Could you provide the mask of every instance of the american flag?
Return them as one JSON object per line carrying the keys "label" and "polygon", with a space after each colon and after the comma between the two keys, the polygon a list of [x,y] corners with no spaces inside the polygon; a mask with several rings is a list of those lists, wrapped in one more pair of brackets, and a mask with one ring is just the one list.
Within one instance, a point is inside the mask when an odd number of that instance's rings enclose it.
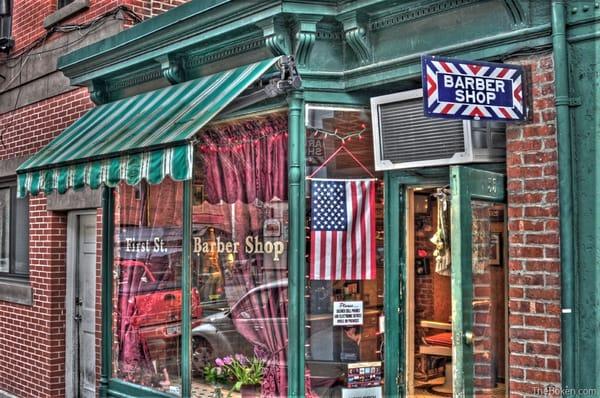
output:
{"label": "american flag", "polygon": [[370,280],[375,278],[376,268],[375,213],[375,180],[358,179],[354,180],[347,180],[313,179],[311,185],[311,206],[312,211],[311,234],[310,280]]}

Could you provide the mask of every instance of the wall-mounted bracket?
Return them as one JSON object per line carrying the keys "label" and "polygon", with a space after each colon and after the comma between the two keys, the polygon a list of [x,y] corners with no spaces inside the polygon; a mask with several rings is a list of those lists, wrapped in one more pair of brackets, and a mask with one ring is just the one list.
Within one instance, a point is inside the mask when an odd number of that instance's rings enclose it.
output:
{"label": "wall-mounted bracket", "polygon": [[295,38],[294,54],[298,64],[303,66],[308,64],[309,58],[316,39],[317,24],[322,18],[323,16],[299,14],[295,16],[295,33],[294,40]]}
{"label": "wall-mounted bracket", "polygon": [[371,44],[369,39],[368,24],[367,17],[354,11],[338,16],[338,19],[343,25],[345,41],[346,41],[353,51],[361,64],[365,64],[371,62],[373,57]]}
{"label": "wall-mounted bracket", "polygon": [[170,84],[176,84],[181,82],[185,80],[184,76],[184,72],[183,65],[180,58],[176,56],[170,55],[167,55],[156,58],[157,62],[159,62],[161,66],[161,71],[164,78],[168,80]]}
{"label": "wall-mounted bracket", "polygon": [[270,79],[267,84],[251,92],[237,98],[222,111],[222,114],[230,113],[247,107],[264,100],[282,95],[292,90],[298,89],[302,86],[302,81],[297,69],[294,57],[290,56],[282,56],[277,64],[281,76]]}
{"label": "wall-mounted bracket", "polygon": [[257,24],[263,31],[263,35],[265,39],[265,44],[274,56],[285,55],[290,53],[291,45],[291,41],[290,34],[283,22],[274,18],[270,18],[259,22]]}
{"label": "wall-mounted bracket", "polygon": [[106,87],[106,83],[102,80],[92,80],[89,86],[88,85],[88,90],[90,94],[90,98],[94,104],[98,105],[102,105],[108,101],[108,96]]}

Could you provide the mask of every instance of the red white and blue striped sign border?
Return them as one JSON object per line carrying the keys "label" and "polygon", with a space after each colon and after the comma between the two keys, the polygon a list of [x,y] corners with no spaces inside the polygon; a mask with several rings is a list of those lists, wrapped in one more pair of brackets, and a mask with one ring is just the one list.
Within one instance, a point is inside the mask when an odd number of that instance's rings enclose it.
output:
{"label": "red white and blue striped sign border", "polygon": [[424,106],[424,114],[428,116],[457,119],[510,121],[521,120],[525,118],[525,104],[523,92],[523,69],[519,66],[476,61],[469,61],[433,56],[422,56],[422,75]]}

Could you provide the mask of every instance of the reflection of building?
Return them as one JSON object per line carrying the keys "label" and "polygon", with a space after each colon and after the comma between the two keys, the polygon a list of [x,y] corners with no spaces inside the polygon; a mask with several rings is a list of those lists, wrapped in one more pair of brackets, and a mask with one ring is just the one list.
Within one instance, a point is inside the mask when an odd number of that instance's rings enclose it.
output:
{"label": "reflection of building", "polygon": [[[2,176],[14,179],[0,190],[11,197],[12,221],[29,214],[29,269],[24,273],[15,254],[0,269],[1,338],[18,353],[0,348],[1,370],[0,389],[21,396],[61,396],[74,391],[73,359],[68,348],[79,306],[88,309],[87,333],[97,345],[99,391],[116,396],[191,395],[209,384],[204,366],[215,362],[214,340],[246,354],[267,358],[263,395],[342,395],[355,386],[346,369],[380,368],[355,364],[382,362],[384,395],[421,393],[435,383],[459,393],[537,395],[547,387],[599,387],[595,327],[598,322],[596,256],[598,202],[595,198],[596,124],[595,52],[598,9],[584,2],[550,2],[528,0],[372,2],[326,1],[308,4],[284,1],[251,3],[192,1],[121,33],[121,21],[96,38],[112,37],[62,56],[58,65],[73,85],[89,87],[94,111],[84,89],[71,90],[58,71],[14,69],[13,62],[38,66],[38,60],[18,51],[27,47],[21,16],[29,10],[19,2],[0,2],[4,32],[6,9],[14,10],[15,48],[0,60],[1,90],[0,119],[3,127]],[[428,54],[522,65],[525,69],[529,119],[506,125],[505,161],[463,168],[442,166],[380,172],[374,170],[371,98],[420,88],[420,54]],[[373,206],[375,231],[368,255],[375,253],[374,277],[347,278],[341,264],[337,276],[311,280],[313,261],[311,182],[305,177],[334,179],[371,178],[378,179]],[[166,286],[183,287],[181,294],[162,297],[182,323],[161,355],[153,354],[130,315],[141,308],[133,293],[115,310],[118,294],[151,277],[141,271],[127,280],[118,272],[122,229],[131,230],[138,242],[151,241],[157,233],[173,252],[144,257],[141,246],[127,259],[153,265]],[[362,324],[352,332],[332,323],[334,302],[362,301]],[[79,282],[90,294],[90,304],[71,293],[78,273],[64,263],[83,253],[97,262],[97,271]],[[360,239],[336,247],[323,245],[323,273],[331,272],[342,257],[367,255]],[[416,136],[410,156],[424,156],[416,147],[437,151],[435,119],[426,119],[434,126]],[[411,110],[390,115],[391,123],[415,128],[423,118],[419,99]],[[24,240],[17,227],[4,225],[1,240],[15,253]],[[37,151],[19,170],[21,193],[29,193],[28,206],[16,200],[14,173],[17,163]],[[66,219],[84,220],[71,209],[94,209],[86,224],[73,229]],[[204,315],[193,314],[193,287],[198,288]],[[445,214],[438,219],[440,191],[451,198]],[[120,375],[121,364],[138,364],[139,374]],[[443,217],[450,218],[443,239],[438,233]],[[98,261],[89,247],[93,236],[98,243]],[[194,254],[195,236],[208,245]],[[105,199],[100,226],[100,189],[102,184]],[[76,14],[88,21],[97,10],[93,4],[89,14]],[[275,248],[281,242],[284,253],[275,261]],[[93,374],[94,357],[88,359],[88,376]],[[68,241],[75,229],[82,240]],[[295,64],[280,56],[294,54]]]}

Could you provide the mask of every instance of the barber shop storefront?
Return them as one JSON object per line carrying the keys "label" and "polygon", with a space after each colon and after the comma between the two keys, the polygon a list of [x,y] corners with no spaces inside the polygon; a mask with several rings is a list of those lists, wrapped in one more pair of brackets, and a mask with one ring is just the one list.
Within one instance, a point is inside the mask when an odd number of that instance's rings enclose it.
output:
{"label": "barber shop storefront", "polygon": [[[192,1],[108,39],[64,56],[58,65],[74,85],[88,85],[96,106],[19,168],[19,196],[92,188],[103,190],[101,289],[101,339],[98,381],[101,397],[281,397],[502,396],[530,394],[532,386],[561,386],[561,352],[557,132],[557,51],[553,42],[550,3],[531,1],[424,1],[409,8],[392,2],[320,2],[310,5],[277,0],[250,6],[232,3]],[[442,80],[464,106],[443,113],[470,112],[463,118],[434,117],[426,112],[428,91],[421,74],[423,54],[476,61],[472,69],[437,63],[449,75],[490,77],[492,83],[472,79]],[[523,100],[520,117],[491,116],[489,104],[507,93]],[[477,60],[508,66],[495,72]],[[512,67],[521,68],[522,80],[511,79]]]}

